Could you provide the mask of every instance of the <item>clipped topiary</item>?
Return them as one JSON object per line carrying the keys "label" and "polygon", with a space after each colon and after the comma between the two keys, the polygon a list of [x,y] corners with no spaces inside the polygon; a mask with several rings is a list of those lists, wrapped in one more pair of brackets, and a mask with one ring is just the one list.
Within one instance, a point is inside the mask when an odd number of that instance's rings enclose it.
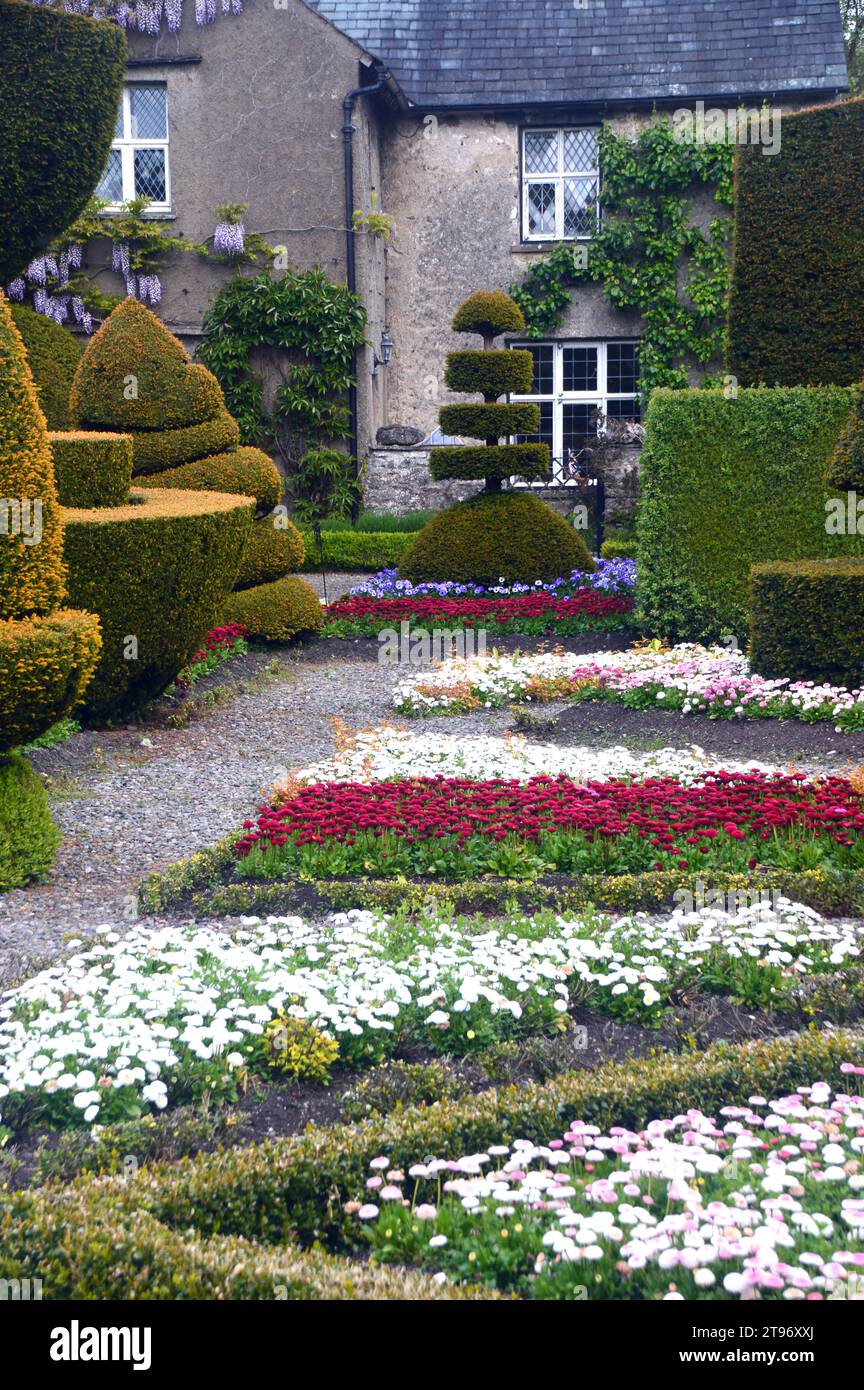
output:
{"label": "clipped topiary", "polygon": [[[227,410],[219,382],[205,367],[192,363],[182,345],[150,310],[132,298],[122,301],[94,335],[76,371],[70,405],[74,418],[85,429],[129,431],[132,439],[133,475],[148,488],[199,490],[252,497],[260,511],[272,514],[282,494],[282,480],[272,460],[257,448],[239,447],[240,429]],[[239,569],[238,588],[283,578],[302,563],[306,551],[300,533],[281,513],[267,535],[257,532],[253,552]],[[253,611],[261,614],[262,630],[257,630],[252,619],[245,624],[252,636],[270,637],[274,626],[258,604]]]}
{"label": "clipped topiary", "polygon": [[75,432],[51,432],[49,437],[53,458],[56,485],[59,501],[64,506],[89,508],[118,506],[128,503],[132,471],[131,439],[126,435],[79,431]]}
{"label": "clipped topiary", "polygon": [[[99,621],[92,613],[60,609],[66,590],[66,571],[62,555],[63,535],[62,512],[56,497],[51,449],[22,341],[4,297],[0,294],[0,756],[39,735],[74,709],[96,666],[100,645]],[[0,887],[17,886],[50,868],[58,838],[52,830],[44,789],[25,764],[0,758]]]}
{"label": "clipped topiary", "polygon": [[859,389],[848,420],[840,434],[826,472],[826,481],[829,486],[845,490],[864,490],[864,389]]}
{"label": "clipped topiary", "polygon": [[233,593],[227,599],[222,610],[223,622],[241,624],[264,639],[286,643],[299,635],[317,633],[324,622],[321,603],[310,586],[300,579],[293,576]]}
{"label": "clipped topiary", "polygon": [[118,105],[125,75],[126,39],[118,25],[11,0],[0,0],[0,207],[3,211],[3,232],[0,241],[0,284],[19,274],[36,254],[73,222],[87,202],[104,169],[115,128]]}
{"label": "clipped topiary", "polygon": [[0,759],[0,892],[25,886],[30,881],[43,878],[52,867],[61,836],[53,823],[42,783],[28,761],[19,755]]}
{"label": "clipped topiary", "polygon": [[549,582],[574,570],[594,570],[594,561],[578,533],[536,496],[528,491],[481,495],[441,512],[419,533],[402,560],[399,573],[414,582],[447,577],[455,582],[495,585],[502,579],[509,583]]}
{"label": "clipped topiary", "polygon": [[525,331],[524,317],[515,302],[501,291],[476,293],[463,303],[453,319],[454,331],[480,333],[485,349],[449,353],[445,379],[451,390],[482,393],[484,404],[447,404],[438,412],[443,431],[485,441],[481,446],[444,447],[431,450],[430,469],[433,479],[485,479],[485,493],[444,511],[417,534],[402,558],[399,574],[415,582],[448,580],[483,583],[549,581],[578,569],[593,570],[594,564],[583,541],[573,529],[533,494],[502,490],[502,483],[513,476],[528,480],[546,478],[550,469],[549,447],[541,442],[499,443],[502,436],[538,434],[541,410],[535,405],[499,403],[501,394],[529,392],[533,381],[533,360],[529,351],[492,349],[492,341],[500,333]]}
{"label": "clipped topiary", "polygon": [[70,421],[69,400],[74,373],[83,350],[76,338],[61,325],[23,304],[11,305],[12,316],[24,343],[40,406],[50,430],[63,430],[68,428]]}

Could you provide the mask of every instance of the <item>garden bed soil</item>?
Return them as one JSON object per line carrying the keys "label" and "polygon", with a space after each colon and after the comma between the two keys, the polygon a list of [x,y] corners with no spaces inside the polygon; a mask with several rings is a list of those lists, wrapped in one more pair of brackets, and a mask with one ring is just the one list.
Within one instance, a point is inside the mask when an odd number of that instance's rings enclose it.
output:
{"label": "garden bed soil", "polygon": [[[566,1034],[525,1037],[520,1053],[500,1063],[495,1080],[470,1056],[456,1058],[433,1053],[419,1046],[401,1050],[392,1060],[421,1064],[437,1061],[464,1084],[467,1092],[477,1094],[496,1085],[523,1084],[574,1071],[592,1070],[608,1062],[624,1062],[658,1053],[700,1052],[718,1041],[740,1042],[781,1037],[795,1030],[798,1020],[791,1016],[744,1008],[720,996],[691,994],[676,1001],[674,1015],[656,1028],[618,1020],[581,1008],[570,1012],[575,1027]],[[309,1126],[351,1125],[341,1114],[345,1096],[372,1073],[369,1069],[359,1072],[334,1071],[329,1085],[255,1080],[235,1105],[214,1112],[213,1139],[183,1149],[184,1155],[240,1147],[300,1134]],[[38,1172],[37,1151],[42,1142],[49,1151],[61,1138],[55,1131],[31,1130],[4,1152],[13,1162],[3,1179],[11,1190],[31,1186]],[[230,1128],[222,1121],[230,1114]]]}
{"label": "garden bed soil", "polygon": [[614,743],[626,743],[629,748],[697,745],[707,752],[738,761],[766,761],[781,764],[829,760],[833,770],[864,763],[864,730],[839,734],[829,722],[808,723],[795,719],[713,719],[701,714],[685,715],[672,711],[634,709],[599,701],[559,707],[548,718],[532,710],[525,718],[518,713],[513,727],[540,742],[571,746],[607,747]]}

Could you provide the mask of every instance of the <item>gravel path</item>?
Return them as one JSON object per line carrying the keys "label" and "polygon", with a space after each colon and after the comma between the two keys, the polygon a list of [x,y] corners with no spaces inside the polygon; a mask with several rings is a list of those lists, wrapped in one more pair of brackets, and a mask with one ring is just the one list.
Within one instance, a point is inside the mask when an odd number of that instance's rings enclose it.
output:
{"label": "gravel path", "polygon": [[[334,749],[333,717],[356,729],[395,719],[390,701],[394,669],[366,662],[332,662],[326,665],[294,655],[282,655],[275,673],[260,674],[266,659],[251,653],[226,667],[236,688],[231,700],[179,729],[140,727],[78,734],[61,747],[32,754],[33,765],[47,776],[53,814],[64,835],[50,882],[0,895],[0,978],[18,970],[22,962],[57,953],[65,936],[108,922],[121,926],[131,912],[135,885],[147,875],[212,844],[252,814],[279,773],[328,756]],[[502,732],[511,720],[506,711],[447,720],[447,732]],[[244,685],[237,683],[244,670],[254,678]]]}

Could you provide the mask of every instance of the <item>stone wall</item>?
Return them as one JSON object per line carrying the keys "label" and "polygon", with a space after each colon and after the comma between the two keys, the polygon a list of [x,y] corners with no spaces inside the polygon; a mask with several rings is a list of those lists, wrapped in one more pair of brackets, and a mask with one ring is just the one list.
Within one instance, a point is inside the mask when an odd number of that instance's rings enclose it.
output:
{"label": "stone wall", "polygon": [[[482,489],[482,481],[463,482],[452,480],[434,483],[429,472],[429,448],[378,447],[368,453],[364,482],[364,508],[368,511],[403,515],[416,510],[437,510],[474,495]],[[606,526],[631,518],[638,494],[638,473],[639,447],[624,444],[605,460],[606,506]],[[574,488],[535,489],[555,510],[566,516],[581,499]]]}

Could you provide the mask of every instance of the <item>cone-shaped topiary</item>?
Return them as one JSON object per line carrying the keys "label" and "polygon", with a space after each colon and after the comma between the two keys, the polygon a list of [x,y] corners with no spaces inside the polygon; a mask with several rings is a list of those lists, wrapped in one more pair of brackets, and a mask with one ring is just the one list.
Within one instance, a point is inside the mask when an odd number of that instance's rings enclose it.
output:
{"label": "cone-shaped topiary", "polygon": [[[70,403],[71,415],[83,430],[121,430],[132,435],[133,475],[148,488],[193,489],[248,495],[261,511],[272,512],[282,495],[282,481],[274,462],[260,450],[239,446],[239,428],[227,410],[219,382],[204,366],[193,364],[182,345],[150,310],[131,298],[119,304],[91,340],[75,374]],[[282,578],[303,561],[303,539],[285,516],[279,514],[265,531],[256,529],[254,553],[240,570],[238,588]],[[245,624],[253,636],[270,637],[272,625],[262,618],[262,631],[253,624],[264,608],[247,602],[253,619]]]}
{"label": "cone-shaped topiary", "polygon": [[833,456],[829,462],[826,475],[828,485],[843,490],[864,490],[864,388],[860,388],[848,421],[839,435]]}
{"label": "cone-shaped topiary", "polygon": [[[66,573],[62,554],[63,536],[62,513],[56,497],[51,449],[23,344],[4,297],[0,293],[0,755],[34,738],[74,709],[95,669],[100,647],[99,621],[92,613],[58,609],[65,595]],[[58,837],[52,826],[43,787],[25,762],[0,757],[0,888],[20,885],[50,868]]]}
{"label": "cone-shaped topiary", "polygon": [[513,476],[529,480],[547,477],[551,466],[548,446],[540,442],[499,443],[502,436],[539,434],[540,412],[538,405],[499,403],[498,397],[509,392],[526,393],[532,388],[533,362],[529,351],[492,349],[492,341],[500,333],[524,331],[525,324],[520,308],[502,291],[473,294],[458,310],[452,324],[454,331],[480,333],[485,349],[449,353],[445,379],[451,390],[482,393],[484,404],[446,404],[438,414],[443,431],[485,441],[481,446],[435,448],[430,453],[430,471],[434,479],[485,479],[485,494],[444,511],[418,533],[404,555],[399,573],[415,582],[472,581],[483,583],[548,581],[578,569],[595,568],[582,539],[555,513],[534,495],[502,491],[502,482]]}

